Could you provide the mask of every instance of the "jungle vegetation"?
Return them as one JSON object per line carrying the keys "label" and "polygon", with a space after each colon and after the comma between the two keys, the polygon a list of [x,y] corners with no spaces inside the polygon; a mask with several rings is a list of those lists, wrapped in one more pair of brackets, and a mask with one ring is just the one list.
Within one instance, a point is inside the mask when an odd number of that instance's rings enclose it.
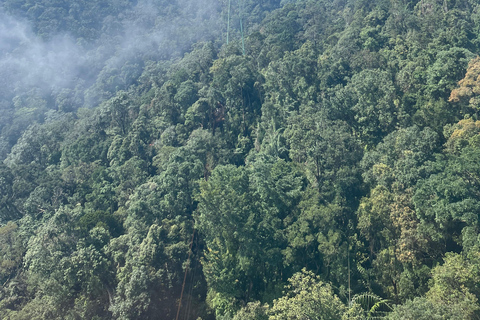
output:
{"label": "jungle vegetation", "polygon": [[0,58],[0,318],[5,320],[44,319],[288,320],[299,319],[480,319],[480,2],[473,0],[124,0],[120,1],[4,0],[0,7]]}

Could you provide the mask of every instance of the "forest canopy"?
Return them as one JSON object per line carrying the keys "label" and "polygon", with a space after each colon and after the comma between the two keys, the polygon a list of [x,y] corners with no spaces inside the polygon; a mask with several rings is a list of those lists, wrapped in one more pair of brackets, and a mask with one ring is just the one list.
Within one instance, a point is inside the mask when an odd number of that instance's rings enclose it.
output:
{"label": "forest canopy", "polygon": [[480,318],[480,59],[480,2],[468,0],[161,0],[115,1],[5,0],[0,3],[0,314],[1,320],[44,319],[290,320],[297,319],[473,319]]}

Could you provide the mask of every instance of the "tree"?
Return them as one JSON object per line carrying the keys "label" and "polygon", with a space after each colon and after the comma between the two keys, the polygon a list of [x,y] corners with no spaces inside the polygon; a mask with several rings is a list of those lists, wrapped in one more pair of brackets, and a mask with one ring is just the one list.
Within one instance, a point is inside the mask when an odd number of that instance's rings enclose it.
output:
{"label": "tree", "polygon": [[119,91],[116,95],[107,102],[104,107],[105,112],[110,116],[111,120],[111,124],[112,128],[122,136],[126,135],[130,128],[131,123],[133,122],[133,118],[136,114],[138,112],[132,102],[130,97],[127,92],[123,91]]}
{"label": "tree", "polygon": [[331,201],[337,197],[348,197],[355,198],[354,187],[358,183],[359,175],[356,167],[362,156],[362,152],[359,141],[354,137],[348,124],[342,121],[331,121],[321,112],[316,113],[312,110],[306,110],[303,114],[290,116],[284,135],[290,148],[290,158],[294,161],[305,166],[312,184],[318,187],[324,200]]}
{"label": "tree", "polygon": [[365,182],[371,186],[369,195],[361,200],[357,211],[358,223],[358,230],[367,242],[369,262],[373,268],[371,270],[374,274],[384,293],[396,300],[400,299],[409,291],[408,287],[421,288],[422,282],[406,276],[405,272],[421,273],[420,266],[430,259],[437,259],[442,253],[432,243],[431,235],[423,229],[423,223],[415,203],[415,191],[419,183],[437,170],[434,164],[438,135],[429,128],[421,130],[417,126],[398,130],[385,137],[382,142],[377,145],[376,149],[366,153],[361,164],[365,171],[363,175]]}
{"label": "tree", "polygon": [[315,320],[339,319],[346,310],[346,307],[334,293],[330,285],[322,282],[319,277],[305,270],[305,269],[293,275],[289,280],[289,285],[286,286],[286,294],[281,298],[274,300],[273,306],[268,311],[269,319],[274,320],[316,319]]}
{"label": "tree", "polygon": [[295,211],[285,219],[287,223],[285,234],[288,242],[283,254],[284,265],[293,272],[306,267],[338,287],[342,295],[347,291],[348,283],[344,277],[348,277],[348,261],[349,257],[348,250],[355,245],[349,243],[352,230],[350,230],[352,217],[349,208],[342,207],[340,203],[323,204],[315,188],[309,188],[303,194],[302,200]]}
{"label": "tree", "polygon": [[403,305],[397,305],[387,319],[436,319],[440,320],[447,319],[477,319],[480,308],[478,304],[478,292],[477,283],[479,274],[476,266],[476,262],[465,259],[462,255],[453,253],[447,253],[444,259],[444,263],[435,267],[432,271],[432,279],[431,286],[425,297],[418,297],[413,300],[409,300]]}
{"label": "tree", "polygon": [[[111,241],[108,248],[108,252],[116,267],[115,273],[117,282],[114,295],[109,310],[120,319],[136,319],[140,317],[147,319],[157,319],[159,313],[168,318],[174,317],[182,288],[182,282],[185,272],[199,274],[197,258],[192,256],[192,260],[187,260],[189,249],[191,245],[193,226],[192,221],[178,218],[164,219],[148,226],[142,221],[134,221],[127,219],[125,225],[127,233]],[[191,292],[193,303],[197,300],[198,291],[197,286],[201,285],[201,279],[197,277],[189,277],[186,292]],[[199,316],[203,314],[201,309],[193,312]]]}
{"label": "tree", "polygon": [[8,167],[3,164],[0,164],[0,195],[1,193],[0,202],[0,223],[5,223],[10,220],[15,220],[13,219],[19,218],[20,214],[19,210],[15,207],[15,196],[13,188],[14,180],[15,177],[12,172]]}
{"label": "tree", "polygon": [[22,304],[26,294],[27,294],[24,281],[19,271],[21,267],[25,250],[22,240],[23,240],[18,230],[18,225],[12,222],[8,222],[5,226],[0,227],[0,282],[2,282],[2,286],[0,289],[0,316],[8,310],[16,310]]}
{"label": "tree", "polygon": [[447,142],[445,144],[445,151],[450,154],[458,155],[462,153],[463,149],[468,147],[475,148],[480,146],[480,121],[475,121],[471,119],[465,119],[451,125],[447,125],[444,129],[444,136],[448,138]]}
{"label": "tree", "polygon": [[33,318],[47,316],[52,319],[60,319],[66,317],[74,317],[77,312],[88,314],[88,310],[74,309],[75,303],[80,300],[86,302],[94,313],[103,316],[108,314],[108,289],[113,279],[110,270],[110,264],[103,249],[109,240],[109,234],[103,229],[93,229],[86,238],[81,238],[77,226],[79,217],[82,213],[82,208],[63,207],[59,209],[40,226],[35,234],[29,239],[24,258],[25,270],[29,286],[35,294],[35,298],[30,300],[19,308],[18,314],[19,318]]}
{"label": "tree", "polygon": [[[452,91],[456,81],[464,74],[465,67],[473,55],[468,49],[453,47],[444,51],[439,51],[436,55],[436,61],[427,69],[427,92],[434,98],[440,98],[447,99],[450,93],[449,101],[453,101],[460,98],[454,94],[455,90]],[[460,86],[467,86],[468,80],[458,82]],[[471,64],[469,68],[474,68]],[[451,90],[454,95],[450,94]],[[469,77],[472,75],[468,75],[465,77]]]}
{"label": "tree", "polygon": [[476,246],[476,238],[479,228],[479,221],[476,213],[480,204],[478,197],[478,181],[480,174],[480,169],[474,160],[478,155],[480,151],[476,146],[468,146],[458,151],[452,150],[458,154],[449,155],[441,161],[436,162],[437,171],[419,184],[413,198],[417,214],[420,220],[423,231],[435,240],[444,252],[457,251],[460,245],[465,250],[469,250]]}
{"label": "tree", "polygon": [[392,132],[398,124],[399,119],[397,117],[398,102],[397,93],[390,74],[385,71],[377,69],[366,69],[352,76],[351,81],[342,90],[338,90],[336,98],[342,109],[347,115],[352,112],[355,122],[351,124],[354,125],[356,131],[364,143],[368,146],[378,143],[380,139]]}
{"label": "tree", "polygon": [[464,78],[458,82],[458,87],[451,91],[448,101],[455,103],[458,103],[464,107],[467,107],[471,110],[477,114],[480,107],[480,99],[478,96],[480,93],[480,85],[479,81],[480,69],[480,57],[477,56],[469,62],[466,73]]}
{"label": "tree", "polygon": [[235,311],[237,304],[265,298],[274,293],[277,285],[283,282],[285,274],[282,263],[282,249],[286,246],[282,230],[287,217],[294,211],[299,200],[304,184],[304,178],[294,167],[283,160],[275,160],[260,156],[247,167],[217,166],[208,180],[201,183],[196,217],[196,224],[199,230],[205,237],[206,250],[203,265],[204,274],[211,293],[211,301],[218,314]]}
{"label": "tree", "polygon": [[433,284],[425,296],[430,300],[439,304],[443,304],[451,306],[451,310],[452,314],[457,314],[457,317],[461,315],[466,318],[474,318],[480,312],[480,307],[478,304],[478,297],[480,293],[477,285],[480,274],[475,262],[464,258],[461,254],[446,253],[443,264],[436,267],[432,270],[432,280]]}
{"label": "tree", "polygon": [[204,234],[207,248],[203,265],[205,277],[211,290],[231,297],[248,301],[250,292],[255,293],[261,284],[256,283],[248,276],[261,276],[257,272],[255,259],[260,257],[262,253],[258,252],[253,257],[250,246],[254,244],[255,227],[259,222],[258,208],[253,207],[253,202],[249,194],[248,185],[248,176],[246,170],[242,167],[237,168],[231,166],[220,166],[215,169],[208,181],[202,182],[199,195],[196,222],[199,231]]}
{"label": "tree", "polygon": [[[215,105],[214,113],[211,119],[215,119],[216,125],[213,126],[213,131],[218,125],[221,129],[222,136],[229,146],[236,146],[243,137],[248,139],[254,129],[255,123],[260,116],[261,100],[259,82],[261,78],[252,61],[249,57],[232,55],[227,57],[216,60],[211,67],[212,79],[211,87],[215,93],[219,93],[217,101],[212,101]],[[242,152],[243,158],[248,153],[249,149]]]}
{"label": "tree", "polygon": [[292,52],[287,52],[283,58],[273,62],[264,70],[265,84],[264,84],[266,99],[269,104],[262,105],[262,117],[267,120],[266,124],[268,125],[270,120],[274,120],[277,127],[284,124],[290,115],[316,103],[319,95],[317,88],[318,83],[317,72],[317,58],[318,54],[314,46],[310,42],[306,42],[301,48]]}
{"label": "tree", "polygon": [[258,301],[256,302],[251,302],[237,312],[233,318],[233,320],[268,320],[268,314],[267,316],[268,307],[267,305],[263,306]]}
{"label": "tree", "polygon": [[437,304],[429,300],[424,297],[417,297],[413,300],[409,300],[404,304],[395,306],[393,312],[390,313],[386,319],[393,320],[431,320],[464,319],[465,314],[460,314],[453,312],[443,304]]}

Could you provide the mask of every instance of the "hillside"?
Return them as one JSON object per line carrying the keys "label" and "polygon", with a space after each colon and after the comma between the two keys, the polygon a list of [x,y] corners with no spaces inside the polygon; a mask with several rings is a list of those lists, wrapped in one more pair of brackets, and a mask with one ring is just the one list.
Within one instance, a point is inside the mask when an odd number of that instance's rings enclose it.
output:
{"label": "hillside", "polygon": [[480,315],[480,140],[480,2],[468,0],[299,0],[295,1],[263,0],[154,0],[122,1],[4,0],[0,6],[0,318],[10,320],[37,319],[219,319],[477,319]]}

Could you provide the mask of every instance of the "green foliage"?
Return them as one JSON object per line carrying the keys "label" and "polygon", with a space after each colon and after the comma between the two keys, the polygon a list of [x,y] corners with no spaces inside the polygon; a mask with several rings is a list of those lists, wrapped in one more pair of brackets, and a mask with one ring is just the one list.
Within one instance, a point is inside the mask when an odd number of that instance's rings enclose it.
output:
{"label": "green foliage", "polygon": [[[379,297],[374,294],[368,293],[364,293],[356,295],[352,298],[351,304],[360,306],[365,312],[366,319],[380,319],[386,316],[393,309],[390,305],[388,300],[383,299]],[[354,309],[356,307],[350,307]]]}
{"label": "green foliage", "polygon": [[447,308],[444,304],[436,304],[429,300],[423,297],[418,297],[413,300],[408,300],[405,304],[397,306],[392,313],[390,313],[387,319],[398,320],[402,319],[409,320],[425,320],[432,319],[436,320],[451,319],[465,319],[465,315],[462,313],[457,313],[453,312]]}
{"label": "green foliage", "polygon": [[281,251],[285,245],[285,239],[282,233],[282,222],[292,211],[298,203],[304,184],[304,178],[295,168],[282,160],[273,161],[260,157],[248,167],[220,166],[215,169],[209,179],[201,184],[199,196],[196,221],[199,229],[205,237],[207,247],[203,268],[207,282],[212,289],[219,294],[246,302],[253,298],[260,299],[274,290],[277,283],[281,283],[283,271]]}
{"label": "green foliage", "polygon": [[269,319],[274,320],[313,319],[319,320],[336,319],[340,319],[340,315],[344,313],[346,307],[334,293],[330,286],[322,282],[319,277],[315,277],[313,273],[302,270],[302,272],[296,273],[289,280],[289,285],[286,286],[286,295],[274,301],[272,308],[268,311]]}
{"label": "green foliage", "polygon": [[[80,2],[7,0],[0,3],[1,26],[18,33],[1,37],[0,127],[0,319],[174,319],[180,304],[180,319],[474,319],[479,316],[478,255],[480,248],[480,188],[478,101],[478,60],[471,52],[479,52],[480,6],[473,1],[309,1],[232,1],[228,47],[225,43],[228,2],[177,0]],[[240,18],[245,32],[245,55],[240,48]],[[11,14],[28,20],[32,30],[12,18]],[[37,64],[21,67],[30,58]]]}
{"label": "green foliage", "polygon": [[0,163],[0,194],[2,195],[0,199],[0,222],[4,223],[7,221],[12,220],[19,217],[19,211],[15,205],[15,195],[13,186],[14,182],[14,175],[10,169],[6,166]]}
{"label": "green foliage", "polygon": [[356,130],[364,143],[370,145],[378,143],[380,138],[393,131],[398,122],[397,116],[398,100],[396,96],[396,91],[389,73],[381,70],[363,70],[353,76],[351,80],[345,88],[337,92],[337,96],[343,112],[353,114]]}
{"label": "green foliage", "polygon": [[432,270],[432,278],[433,284],[426,296],[430,300],[436,303],[452,306],[451,312],[461,314],[466,318],[475,318],[480,308],[477,301],[479,292],[477,286],[479,274],[476,262],[467,260],[458,254],[447,253],[444,259],[444,264],[436,267]]}
{"label": "green foliage", "polygon": [[253,302],[249,303],[243,308],[238,311],[233,318],[233,320],[268,320],[268,317],[267,312],[268,308],[267,306],[263,306],[257,301],[258,302]]}
{"label": "green foliage", "polygon": [[2,253],[2,257],[0,265],[0,281],[5,284],[14,276],[18,268],[20,268],[23,259],[24,249],[22,241],[18,233],[18,227],[14,222],[10,222],[4,226],[0,228],[0,252]]}
{"label": "green foliage", "polygon": [[478,316],[479,307],[477,298],[478,294],[477,284],[478,272],[477,263],[473,261],[469,261],[458,254],[447,253],[445,259],[444,264],[436,267],[432,270],[432,285],[425,297],[418,297],[413,300],[407,301],[404,305],[395,307],[394,311],[386,318],[390,319],[476,319]]}
{"label": "green foliage", "polygon": [[355,194],[354,188],[358,186],[359,173],[356,167],[362,156],[362,151],[359,142],[353,135],[347,123],[340,121],[331,121],[321,114],[312,114],[306,110],[305,114],[290,117],[289,125],[285,131],[284,135],[290,148],[290,158],[297,163],[302,163],[307,170],[311,183],[317,186],[326,201],[347,196],[354,198]]}
{"label": "green foliage", "polygon": [[348,226],[351,218],[351,212],[349,212],[339,204],[321,204],[318,193],[315,189],[310,189],[304,192],[303,198],[295,212],[285,219],[286,226],[286,235],[288,242],[287,246],[283,252],[284,258],[284,262],[291,270],[298,270],[305,266],[318,273],[336,285],[345,290],[348,285],[346,278],[347,274],[349,242],[350,231]]}

